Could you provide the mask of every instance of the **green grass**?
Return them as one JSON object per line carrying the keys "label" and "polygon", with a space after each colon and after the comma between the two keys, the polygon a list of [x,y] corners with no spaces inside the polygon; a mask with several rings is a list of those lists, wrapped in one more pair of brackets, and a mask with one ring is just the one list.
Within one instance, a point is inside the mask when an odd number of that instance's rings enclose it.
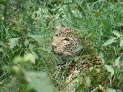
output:
{"label": "green grass", "polygon": [[[55,31],[55,27],[59,24],[63,24],[66,27],[71,27],[77,29],[79,34],[83,39],[81,41],[83,49],[86,54],[85,58],[89,58],[98,57],[101,61],[101,65],[93,65],[88,68],[87,71],[81,71],[74,80],[79,80],[79,78],[84,78],[84,83],[77,83],[75,87],[76,92],[122,92],[123,88],[122,83],[123,85],[123,72],[122,74],[123,68],[122,62],[123,40],[123,32],[122,34],[123,26],[123,3],[109,0],[93,0],[91,3],[90,0],[62,0],[56,1],[52,0],[42,1],[38,0],[32,1],[28,1],[2,0],[0,3],[0,64],[0,92],[38,92],[43,87],[39,87],[33,86],[38,83],[41,85],[39,81],[44,81],[37,78],[38,75],[42,78],[46,77],[46,84],[51,83],[51,86],[47,85],[47,88],[43,89],[50,89],[54,90],[62,89],[66,86],[65,79],[66,79],[65,75],[70,73],[67,70],[69,66],[61,71],[57,68],[57,64],[60,59],[51,52],[51,47],[52,37]],[[88,60],[84,61],[79,58],[85,56],[76,56],[75,59],[77,63],[81,62],[90,64],[96,61]],[[35,81],[32,82],[28,81],[28,77]],[[44,71],[49,75],[45,77]],[[33,74],[29,72],[35,73]]]}

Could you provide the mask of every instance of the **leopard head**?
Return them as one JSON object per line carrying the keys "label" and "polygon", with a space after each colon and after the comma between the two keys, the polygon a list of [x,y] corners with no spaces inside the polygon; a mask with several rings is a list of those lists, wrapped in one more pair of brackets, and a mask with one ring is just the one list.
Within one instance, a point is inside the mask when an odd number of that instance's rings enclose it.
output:
{"label": "leopard head", "polygon": [[74,50],[77,48],[78,48],[79,42],[78,38],[73,34],[72,33],[74,30],[70,28],[66,28],[62,26],[59,26],[57,29],[57,31],[53,37],[52,46],[52,51],[56,54],[60,56],[68,56],[72,55]]}

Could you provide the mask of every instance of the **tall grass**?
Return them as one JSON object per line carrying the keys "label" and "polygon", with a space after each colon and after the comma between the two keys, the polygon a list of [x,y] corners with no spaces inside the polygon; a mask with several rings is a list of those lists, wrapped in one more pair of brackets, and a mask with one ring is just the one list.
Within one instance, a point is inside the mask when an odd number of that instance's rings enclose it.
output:
{"label": "tall grass", "polygon": [[[1,73],[0,80],[0,92],[25,92],[23,91],[31,92],[35,92],[34,90],[38,91],[36,87],[32,83],[27,81],[23,74],[26,76],[27,73],[30,77],[30,71],[33,71],[35,76],[38,76],[36,72],[39,71],[47,72],[49,77],[47,77],[51,79],[53,85],[57,88],[61,88],[67,85],[65,83],[66,76],[65,78],[66,70],[61,71],[57,70],[57,63],[60,59],[51,52],[51,47],[52,37],[55,31],[55,27],[60,23],[67,27],[71,27],[79,30],[79,34],[83,39],[81,40],[83,49],[90,58],[96,57],[100,59],[102,65],[94,65],[89,67],[87,71],[83,71],[83,70],[79,73],[75,79],[79,81],[79,78],[83,78],[84,83],[76,83],[75,88],[77,92],[99,92],[97,91],[106,92],[122,92],[123,88],[122,83],[123,83],[122,76],[122,57],[123,35],[122,31],[123,27],[123,6],[122,2],[118,1],[98,0],[94,0],[90,2],[90,0],[75,0],[43,1],[38,0],[32,1],[28,1],[2,0],[0,3],[0,40],[1,38],[0,45],[0,75]],[[84,61],[80,60],[75,62],[93,63],[97,61]],[[34,80],[36,79],[34,76]]]}

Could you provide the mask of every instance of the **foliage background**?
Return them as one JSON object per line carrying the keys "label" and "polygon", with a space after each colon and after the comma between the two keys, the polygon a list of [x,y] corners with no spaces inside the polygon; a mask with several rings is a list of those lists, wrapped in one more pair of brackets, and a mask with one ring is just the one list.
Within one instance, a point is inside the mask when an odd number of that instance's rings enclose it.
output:
{"label": "foliage background", "polygon": [[[83,77],[85,82],[82,84],[78,83],[75,88],[77,92],[122,92],[123,88],[123,77],[122,79],[123,73],[122,55],[123,47],[123,32],[122,34],[123,26],[123,2],[119,0],[26,0],[28,1],[20,0],[1,0],[0,3],[0,47],[0,92],[42,92],[42,87],[36,87],[37,84],[42,85],[46,84],[48,88],[44,88],[43,92],[54,92],[54,90],[64,89],[65,81],[63,77],[66,72],[63,71],[63,75],[61,75],[59,79],[58,74],[56,68],[58,60],[58,57],[54,55],[51,51],[51,47],[52,37],[55,30],[56,25],[63,24],[67,27],[71,27],[80,30],[80,35],[84,38],[82,46],[87,56],[86,58],[91,57],[98,57],[101,61],[101,65],[94,65],[89,67],[87,71],[83,71],[79,74],[78,74],[76,79]],[[40,80],[46,76],[46,81]],[[92,60],[88,60],[89,63],[92,63]],[[92,45],[87,46],[88,43]],[[86,62],[81,60],[79,62]],[[41,79],[36,77],[41,77]],[[28,81],[33,80],[35,81]],[[47,72],[47,74],[44,73]]]}

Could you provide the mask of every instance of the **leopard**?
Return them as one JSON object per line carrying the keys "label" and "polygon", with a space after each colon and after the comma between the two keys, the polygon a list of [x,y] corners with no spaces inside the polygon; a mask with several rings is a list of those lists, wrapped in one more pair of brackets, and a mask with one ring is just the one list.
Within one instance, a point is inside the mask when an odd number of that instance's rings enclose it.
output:
{"label": "leopard", "polygon": [[75,56],[76,54],[77,49],[80,47],[80,36],[77,34],[76,33],[77,30],[73,28],[67,27],[65,27],[65,26],[61,24],[56,27],[56,31],[53,37],[52,42],[52,50],[55,55],[60,56],[62,61],[68,60]]}
{"label": "leopard", "polygon": [[[63,26],[65,25],[60,25],[56,27],[56,31],[53,36],[52,41],[52,50],[54,54],[59,56],[61,59],[60,66],[57,66],[56,69],[55,74],[54,74],[55,78],[59,78],[56,80],[64,80],[64,84],[65,83],[67,84],[65,88],[64,89],[64,85],[59,87],[60,92],[67,92],[69,91],[67,90],[72,89],[69,92],[76,92],[76,88],[78,84],[78,83],[82,85],[83,85],[85,80],[85,76],[80,76],[81,73],[88,71],[89,68],[90,70],[90,67],[97,66],[97,65],[101,67],[102,63],[101,59],[99,57],[95,57],[99,55],[98,54],[95,49],[93,45],[90,40],[89,41],[85,35],[85,37],[79,36],[85,32],[83,30],[79,30],[81,31],[81,34],[76,34],[78,30],[74,28],[68,27]],[[78,57],[80,58],[76,60],[76,58],[74,61],[74,57]],[[91,54],[93,55],[88,55],[91,53]],[[74,62],[70,62],[71,60]],[[67,61],[67,65],[65,65],[66,63]],[[68,66],[69,61],[70,63]],[[84,46],[83,47],[83,48],[80,47]],[[93,51],[94,55],[92,53]],[[87,50],[84,49],[86,48]],[[96,52],[96,54],[94,53]],[[56,77],[55,75],[56,74]]]}

